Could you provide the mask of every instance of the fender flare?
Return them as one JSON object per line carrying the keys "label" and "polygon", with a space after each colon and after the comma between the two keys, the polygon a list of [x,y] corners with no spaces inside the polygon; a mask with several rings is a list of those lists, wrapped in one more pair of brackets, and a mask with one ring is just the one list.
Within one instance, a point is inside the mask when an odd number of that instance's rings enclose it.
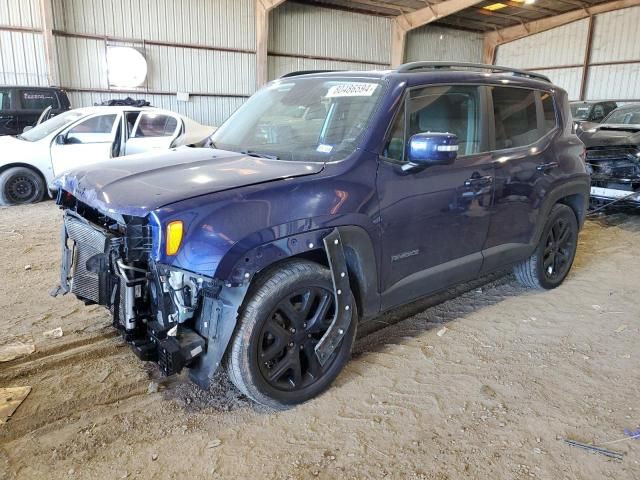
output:
{"label": "fender flare", "polygon": [[289,258],[322,258],[327,265],[323,239],[337,228],[341,237],[352,289],[356,300],[361,319],[374,317],[380,310],[380,296],[378,286],[378,261],[373,241],[368,233],[363,227],[352,225],[343,226],[322,228],[285,236],[262,243],[245,251],[239,256],[237,250],[234,255],[235,263],[230,267],[229,259],[223,259],[215,276],[229,286],[235,286],[250,283],[254,276],[270,266]]}
{"label": "fender flare", "polygon": [[[545,198],[545,200],[540,210],[540,218],[546,219],[549,215],[553,206],[559,203],[563,203],[562,200],[571,197],[577,196],[580,200],[579,205],[567,204],[573,209],[576,214],[579,226],[582,227],[586,218],[586,214],[589,200],[590,190],[590,182],[584,180],[576,179],[563,184],[554,188]],[[535,247],[539,242],[543,232],[546,222],[538,222],[531,240],[531,245]]]}

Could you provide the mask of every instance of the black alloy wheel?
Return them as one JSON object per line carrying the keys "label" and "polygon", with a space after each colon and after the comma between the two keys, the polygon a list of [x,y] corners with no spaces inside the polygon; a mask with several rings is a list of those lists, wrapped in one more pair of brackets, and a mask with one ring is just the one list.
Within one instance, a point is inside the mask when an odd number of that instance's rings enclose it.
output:
{"label": "black alloy wheel", "polygon": [[543,231],[536,248],[530,257],[515,265],[513,270],[517,279],[523,286],[542,289],[552,289],[558,287],[567,276],[571,268],[576,254],[579,229],[576,213],[566,204],[555,204],[548,215]]}
{"label": "black alloy wheel", "polygon": [[312,399],[327,389],[338,376],[348,360],[356,335],[358,319],[357,304],[349,291],[352,316],[351,324],[324,364],[320,364],[314,349],[333,323],[336,306],[331,272],[327,267],[305,259],[290,259],[282,262],[262,272],[254,279],[239,313],[238,324],[225,355],[226,369],[232,382],[246,395],[262,405],[276,409],[285,409]]}
{"label": "black alloy wheel", "polygon": [[314,348],[330,326],[333,319],[335,303],[333,293],[323,288],[307,287],[294,292],[282,299],[270,314],[262,329],[260,337],[261,341],[258,347],[258,356],[260,363],[260,371],[265,381],[273,387],[280,390],[297,390],[307,387],[317,381],[335,360],[335,352],[324,365],[320,365]]}
{"label": "black alloy wheel", "polygon": [[545,275],[549,281],[554,282],[561,278],[565,277],[569,270],[575,253],[575,233],[568,219],[562,217],[558,217],[549,229],[545,244],[543,256],[543,270]]}

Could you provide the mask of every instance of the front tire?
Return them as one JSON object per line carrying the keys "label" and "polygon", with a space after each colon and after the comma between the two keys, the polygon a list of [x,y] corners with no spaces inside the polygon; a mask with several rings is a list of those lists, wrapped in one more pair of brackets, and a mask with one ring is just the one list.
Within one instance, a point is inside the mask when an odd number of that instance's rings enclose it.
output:
{"label": "front tire", "polygon": [[351,301],[353,317],[350,327],[339,345],[323,366],[318,362],[314,348],[331,323],[334,314],[335,302],[330,271],[321,265],[305,260],[289,260],[266,272],[250,291],[240,314],[238,327],[227,352],[226,365],[230,379],[244,394],[258,403],[276,409],[284,409],[304,402],[318,395],[328,388],[338,375],[348,360],[355,337],[357,318],[355,302]]}
{"label": "front tire", "polygon": [[46,188],[45,183],[41,176],[35,171],[26,167],[13,167],[6,170],[0,174],[0,205],[15,205],[33,203],[41,201],[45,194]]}
{"label": "front tire", "polygon": [[574,211],[565,204],[557,204],[552,208],[546,223],[539,243],[531,257],[515,266],[514,273],[517,279],[523,286],[540,289],[552,289],[557,287],[564,281],[570,270],[574,260],[577,246],[578,234],[578,223]]}

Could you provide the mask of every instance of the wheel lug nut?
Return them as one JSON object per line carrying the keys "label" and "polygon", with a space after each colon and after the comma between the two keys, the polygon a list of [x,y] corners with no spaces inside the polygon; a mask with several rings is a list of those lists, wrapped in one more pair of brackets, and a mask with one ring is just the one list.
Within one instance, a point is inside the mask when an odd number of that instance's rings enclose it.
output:
{"label": "wheel lug nut", "polygon": [[296,333],[296,329],[294,328],[290,328],[290,332],[295,334]]}
{"label": "wheel lug nut", "polygon": [[290,342],[289,345],[289,347],[294,347],[294,343],[292,342]]}
{"label": "wheel lug nut", "polygon": [[304,350],[304,345],[300,345],[300,350]]}
{"label": "wheel lug nut", "polygon": [[312,335],[310,334],[308,334],[308,338],[312,338]]}
{"label": "wheel lug nut", "polygon": [[307,323],[303,323],[303,328],[306,328],[307,327]]}

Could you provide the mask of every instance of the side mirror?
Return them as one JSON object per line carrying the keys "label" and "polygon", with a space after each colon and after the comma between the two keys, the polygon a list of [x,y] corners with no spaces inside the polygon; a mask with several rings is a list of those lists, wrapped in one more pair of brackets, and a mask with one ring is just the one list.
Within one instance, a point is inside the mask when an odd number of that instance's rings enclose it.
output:
{"label": "side mirror", "polygon": [[59,134],[55,139],[55,143],[59,145],[65,145],[66,143],[66,136],[63,134]]}
{"label": "side mirror", "polygon": [[456,135],[449,133],[434,133],[428,132],[414,135],[410,138],[408,148],[408,157],[409,163],[403,166],[403,170],[408,171],[425,168],[434,165],[443,165],[453,163],[457,157],[459,146],[459,141]]}
{"label": "side mirror", "polygon": [[28,125],[30,126],[25,126],[23,130],[23,133],[25,133],[34,128],[33,127],[33,126]]}

